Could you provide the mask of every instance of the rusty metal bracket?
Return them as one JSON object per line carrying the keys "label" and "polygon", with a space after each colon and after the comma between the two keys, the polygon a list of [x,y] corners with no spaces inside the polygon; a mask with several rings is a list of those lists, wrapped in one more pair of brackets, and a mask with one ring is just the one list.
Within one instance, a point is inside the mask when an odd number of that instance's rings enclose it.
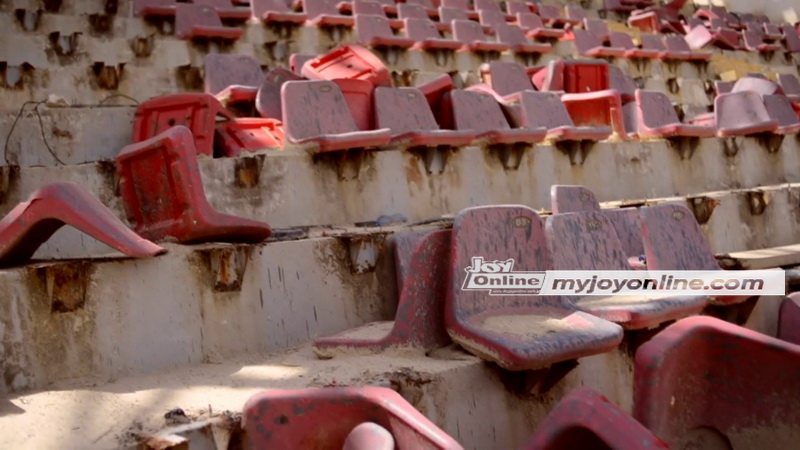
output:
{"label": "rusty metal bracket", "polygon": [[489,151],[497,155],[505,170],[517,170],[519,167],[526,149],[533,146],[533,144],[525,143],[516,143],[508,145],[489,145]]}
{"label": "rusty metal bracket", "polygon": [[27,31],[34,31],[38,28],[40,21],[42,10],[34,10],[24,9],[20,8],[15,10],[15,16],[18,22],[23,29]]}
{"label": "rusty metal bracket", "polygon": [[130,41],[130,47],[135,56],[141,58],[149,57],[151,55],[154,48],[154,44],[155,36],[152,34],[144,37],[139,36],[133,37]]}
{"label": "rusty metal bracket", "polygon": [[234,177],[236,186],[245,189],[254,188],[258,186],[260,182],[260,176],[265,160],[265,155],[261,154],[262,155],[242,156],[236,158],[234,165]]}
{"label": "rusty metal bracket", "polygon": [[746,193],[749,209],[752,215],[757,216],[762,215],[768,206],[771,202],[771,195],[767,192],[760,190],[754,190],[748,191]]}
{"label": "rusty metal bracket", "polygon": [[770,153],[776,153],[780,150],[785,137],[784,135],[775,134],[771,133],[763,133],[752,136],[757,142],[759,146],[766,149]]}
{"label": "rusty metal bracket", "polygon": [[203,257],[212,276],[213,284],[213,290],[216,292],[237,292],[241,290],[242,283],[248,262],[252,253],[252,246],[246,245],[233,245],[224,247],[206,249],[198,251]]}
{"label": "rusty metal bracket", "polygon": [[367,159],[373,157],[366,150],[359,148],[339,151],[316,153],[313,156],[314,161],[324,164],[335,166],[338,179],[342,181],[357,179]]}
{"label": "rusty metal bracket", "polygon": [[125,64],[122,63],[114,65],[107,65],[102,62],[96,62],[90,67],[96,79],[98,86],[103,89],[114,90],[118,88],[119,84]]}
{"label": "rusty metal bracket", "polygon": [[730,137],[726,138],[720,138],[725,156],[728,157],[734,157],[738,154],[741,144],[742,137]]}
{"label": "rusty metal bracket", "polygon": [[362,274],[374,271],[377,264],[378,257],[383,249],[386,239],[386,233],[373,233],[359,235],[341,236],[342,240],[348,249],[351,266],[351,273],[358,274]]}
{"label": "rusty metal bracket", "polygon": [[699,196],[695,197],[687,197],[686,200],[695,217],[695,218],[700,225],[704,225],[709,221],[714,210],[720,203],[719,200],[706,196]]}
{"label": "rusty metal bracket", "polygon": [[696,137],[683,137],[675,137],[667,139],[668,144],[673,150],[677,152],[681,160],[690,160],[693,156],[700,142],[700,138]]}
{"label": "rusty metal bracket", "polygon": [[87,298],[87,290],[93,273],[94,265],[87,261],[72,261],[65,263],[49,264],[31,268],[29,272],[42,287],[51,308],[51,313],[61,313],[72,312],[83,308]]}
{"label": "rusty metal bracket", "polygon": [[435,147],[421,147],[409,148],[410,151],[423,161],[426,172],[429,175],[439,174],[443,173],[447,162],[453,149],[449,146],[439,146]]}
{"label": "rusty metal bracket", "polygon": [[568,156],[570,160],[571,165],[583,165],[586,160],[589,153],[596,143],[595,141],[585,140],[581,141],[559,141],[554,144],[555,148]]}

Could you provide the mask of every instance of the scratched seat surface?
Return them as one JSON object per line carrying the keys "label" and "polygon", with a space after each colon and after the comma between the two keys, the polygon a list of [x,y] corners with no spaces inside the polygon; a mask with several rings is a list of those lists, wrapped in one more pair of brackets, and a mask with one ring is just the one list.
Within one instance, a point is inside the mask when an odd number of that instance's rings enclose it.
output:
{"label": "scratched seat surface", "polygon": [[383,16],[355,14],[355,28],[356,40],[359,44],[364,45],[369,47],[380,48],[394,47],[399,48],[410,48],[415,44],[415,40],[404,37],[394,36],[389,19]]}
{"label": "scratched seat surface", "polygon": [[284,68],[274,68],[268,72],[259,86],[255,100],[255,108],[262,117],[282,120],[281,88],[286,82],[304,80],[302,76]]}
{"label": "scratched seat surface", "polygon": [[594,193],[586,187],[577,185],[553,185],[550,190],[551,206],[553,214],[565,213],[583,211],[600,211],[600,206]]}
{"label": "scratched seat surface", "polygon": [[435,23],[427,18],[404,18],[406,35],[415,42],[412,48],[426,51],[431,50],[457,50],[461,48],[463,44],[457,40],[443,38]]}
{"label": "scratched seat surface", "polygon": [[491,40],[486,36],[482,27],[479,23],[469,20],[452,20],[451,24],[453,32],[453,38],[464,45],[460,51],[477,52],[502,52],[511,49],[511,45]]}
{"label": "scratched seat surface", "polygon": [[719,137],[740,136],[774,132],[779,126],[778,121],[771,119],[761,97],[756,91],[741,91],[720,95],[716,97],[714,106],[716,125]]}
{"label": "scratched seat surface", "polygon": [[398,306],[394,321],[372,323],[331,336],[314,340],[314,352],[321,357],[331,357],[341,352],[355,351],[378,352],[388,349],[400,347],[428,351],[447,345],[450,341],[444,326],[444,298],[449,257],[450,230],[443,230],[420,235],[412,232],[407,236],[400,235],[395,237],[400,241],[395,248],[395,260],[399,292]]}
{"label": "scratched seat surface", "polygon": [[354,17],[341,14],[337,6],[338,0],[303,0],[303,4],[304,10],[307,15],[309,24],[321,27],[335,26],[354,27]]}
{"label": "scratched seat surface", "polygon": [[197,4],[179,3],[176,6],[175,23],[175,36],[181,39],[210,38],[216,39],[235,40],[239,38],[243,33],[243,29],[224,26],[217,12],[213,7]]}
{"label": "scratched seat surface", "polygon": [[539,128],[543,127],[548,130],[547,139],[555,141],[568,140],[602,140],[611,135],[612,131],[611,127],[576,127],[566,108],[557,94],[550,92],[523,91],[520,98],[520,115],[517,119],[519,126],[530,128]]}
{"label": "scratched seat surface", "polygon": [[715,133],[714,127],[698,125],[683,124],[679,119],[670,99],[666,94],[658,91],[649,91],[638,89],[635,91],[636,103],[636,112],[638,127],[638,135],[645,137],[659,137],[663,138],[680,137],[712,137]]}
{"label": "scratched seat surface", "polygon": [[656,449],[668,449],[668,445],[616,405],[612,403],[604,396],[589,388],[577,388],[568,393],[539,424],[537,430],[520,450],[552,450],[585,448],[625,450]]}
{"label": "scratched seat surface", "polygon": [[281,450],[305,449],[336,450],[342,449],[349,434],[358,426],[366,422],[371,422],[390,432],[398,450],[459,450],[463,448],[457,442],[419,412],[394,390],[381,387],[331,387],[267,391],[254,395],[245,404],[243,414],[243,427],[245,431],[245,447]]}
{"label": "scratched seat surface", "polygon": [[800,347],[711,317],[698,316],[684,319],[668,327],[638,349],[635,356],[633,410],[634,417],[673,448],[689,448],[693,445],[724,445],[716,448],[793,448],[800,440],[800,410],[796,406],[800,400],[800,389],[796,388],[800,368]]}
{"label": "scratched seat surface", "polygon": [[308,19],[306,13],[300,13],[292,11],[284,0],[250,0],[250,4],[252,17],[262,21],[267,24],[275,23],[302,24]]}
{"label": "scratched seat surface", "polygon": [[[555,270],[601,270],[618,271],[629,270],[628,255],[624,252],[615,229],[603,213],[599,211],[582,211],[578,212],[553,214],[546,223],[546,230],[550,251],[553,258]],[[572,300],[579,309],[619,324],[626,329],[638,329],[654,327],[661,323],[698,313],[706,306],[707,298],[702,296],[662,296],[626,295],[604,297],[598,296],[572,297]]]}
{"label": "scratched seat surface", "polygon": [[455,129],[460,130],[472,130],[478,133],[478,139],[485,139],[490,144],[534,143],[543,140],[547,130],[543,128],[511,128],[500,106],[494,97],[483,93],[465,90],[453,90],[445,94],[442,105],[452,116]]}
{"label": "scratched seat surface", "polygon": [[559,298],[534,295],[509,295],[498,292],[492,296],[488,290],[464,290],[466,269],[476,263],[476,258],[493,265],[491,270],[497,270],[496,260],[507,265],[513,260],[513,271],[540,271],[550,269],[552,265],[541,219],[532,209],[522,206],[488,206],[468,208],[456,216],[452,231],[450,279],[445,310],[445,323],[450,337],[470,352],[507,370],[532,370],[546,367],[555,363],[609,351],[622,341],[622,329],[617,325],[576,310],[570,303]]}
{"label": "scratched seat surface", "polygon": [[254,100],[257,92],[265,77],[260,65],[254,58],[248,55],[228,54],[207,54],[204,61],[204,82],[205,92],[215,96],[219,99],[229,99],[233,101]]}

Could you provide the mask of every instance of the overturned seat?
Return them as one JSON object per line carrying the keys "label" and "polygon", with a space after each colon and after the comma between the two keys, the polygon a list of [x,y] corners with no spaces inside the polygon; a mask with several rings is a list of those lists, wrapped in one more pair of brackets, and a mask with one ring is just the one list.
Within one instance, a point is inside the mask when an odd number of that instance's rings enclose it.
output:
{"label": "overturned seat", "polygon": [[698,316],[684,319],[668,327],[638,349],[635,356],[633,410],[634,417],[673,448],[709,447],[728,448],[758,448],[768,442],[769,448],[792,448],[800,439],[797,425],[800,421],[800,410],[796,406],[800,400],[800,391],[797,387],[797,375],[800,371],[800,347],[711,317]]}
{"label": "overturned seat", "polygon": [[301,75],[309,79],[318,80],[355,79],[369,81],[376,86],[392,86],[391,74],[381,59],[365,47],[358,45],[342,45],[304,63],[301,70]]}
{"label": "overturned seat", "polygon": [[[450,280],[445,309],[445,322],[450,337],[468,351],[505,369],[514,371],[541,369],[560,362],[609,351],[622,341],[622,329],[617,325],[576,310],[570,303],[558,298],[535,295],[534,290],[523,285],[511,295],[503,289],[492,292],[490,286],[483,285],[480,277],[491,272],[502,271],[512,277],[518,277],[527,283],[536,272],[550,269],[552,265],[541,219],[532,209],[522,206],[488,206],[468,208],[457,215],[452,232]],[[482,270],[488,264],[491,268]]]}

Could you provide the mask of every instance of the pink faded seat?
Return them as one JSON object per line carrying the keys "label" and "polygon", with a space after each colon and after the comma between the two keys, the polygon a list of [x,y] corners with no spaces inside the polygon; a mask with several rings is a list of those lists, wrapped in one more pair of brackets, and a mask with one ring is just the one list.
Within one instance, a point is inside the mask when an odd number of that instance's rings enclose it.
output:
{"label": "pink faded seat", "polygon": [[540,4],[538,4],[537,9],[538,13],[542,20],[547,26],[559,28],[563,28],[567,25],[577,25],[581,23],[582,19],[571,19],[565,18],[562,14],[562,10],[560,6]]}
{"label": "pink faded seat", "polygon": [[375,322],[331,336],[314,340],[314,352],[320,357],[332,357],[341,352],[355,351],[380,352],[392,347],[400,347],[419,350],[427,352],[448,344],[450,340],[444,326],[444,305],[443,300],[446,289],[446,279],[449,268],[450,230],[442,230],[422,235],[418,233],[408,233],[395,236],[395,257],[399,290],[399,298],[395,320],[387,322]]}
{"label": "pink faded seat", "polygon": [[[352,0],[352,14],[356,17],[364,15],[384,17],[392,29],[399,29],[403,28],[403,21],[399,19],[392,19],[387,16],[386,5],[380,3],[374,0]],[[394,2],[389,0],[393,8],[394,8]],[[356,18],[356,27],[358,27],[358,21]],[[384,28],[381,24],[379,28]]]}
{"label": "pink faded seat", "polygon": [[636,207],[606,209],[602,212],[611,223],[615,229],[624,253],[629,256],[628,262],[631,258],[637,259],[637,264],[632,267],[637,268],[639,257],[645,254],[643,241],[639,221],[639,213]]}
{"label": "pink faded seat", "polygon": [[406,17],[402,17],[401,12],[403,5],[411,5],[415,7],[421,7],[431,19],[438,18],[439,12],[433,0],[407,0],[403,3],[397,3],[398,11],[398,15],[401,19]]}
{"label": "pink faded seat", "polygon": [[525,1],[512,1],[510,0],[505,2],[506,7],[506,11],[508,14],[516,17],[516,15],[522,13],[526,14],[535,12],[536,8],[535,4]]}
{"label": "pink faded seat", "polygon": [[572,32],[575,38],[575,44],[578,54],[590,57],[623,57],[625,54],[625,48],[609,47],[604,47],[599,37],[589,31],[581,29],[573,29]]}
{"label": "pink faded seat", "polygon": [[777,74],[777,79],[779,84],[787,97],[794,102],[800,102],[800,82],[797,77],[791,74]]}
{"label": "pink faded seat", "polygon": [[453,79],[447,74],[442,74],[437,77],[423,84],[416,86],[425,97],[431,109],[437,117],[437,121],[442,128],[452,129],[452,118],[446,118],[441,115],[440,110],[440,103],[446,93],[454,89]]}
{"label": "pink faded seat", "polygon": [[795,292],[790,294],[782,301],[779,312],[779,320],[777,332],[777,337],[782,340],[793,344],[800,345],[800,293]]}
{"label": "pink faded seat", "polygon": [[[641,227],[644,244],[647,269],[654,270],[715,271],[721,269],[701,229],[690,210],[683,205],[671,204],[662,204],[654,206],[643,207],[639,209]],[[714,296],[709,298],[709,304],[726,305],[744,302],[749,297],[743,296]]]}
{"label": "pink faded seat", "polygon": [[355,17],[355,28],[356,40],[359,44],[375,48],[409,48],[416,43],[413,39],[398,37],[394,35],[391,28],[389,19],[385,17],[374,15],[365,15],[357,14]]}
{"label": "pink faded seat", "polygon": [[757,93],[762,96],[776,94],[784,94],[780,86],[780,85],[768,79],[760,74],[749,74],[738,79],[733,85],[730,92],[752,91]]}
{"label": "pink faded seat", "polygon": [[770,118],[763,101],[758,93],[753,91],[743,91],[720,95],[715,98],[715,123],[720,137],[741,136],[763,133],[772,133],[778,128],[778,122]]}
{"label": "pink faded seat", "polygon": [[526,34],[529,38],[558,39],[565,35],[565,31],[561,29],[549,28],[545,27],[542,20],[538,15],[531,13],[517,13],[517,26],[526,31]]}
{"label": "pink faded seat", "polygon": [[343,94],[348,105],[348,108],[354,119],[360,131],[374,130],[373,94],[375,87],[369,81],[353,79],[337,79],[332,81],[339,87]]}
{"label": "pink faded seat", "polygon": [[517,94],[525,90],[535,90],[530,77],[527,74],[524,67],[519,64],[514,62],[496,61],[491,61],[480,66],[480,72],[483,81],[490,86],[500,96],[508,96],[513,94]]}
{"label": "pink faded seat", "polygon": [[235,157],[244,152],[253,152],[266,149],[282,149],[284,145],[285,130],[280,120],[268,118],[238,118],[218,124],[217,128],[222,144],[221,157]]}
{"label": "pink faded seat", "polygon": [[243,34],[243,30],[239,28],[224,27],[215,9],[209,6],[204,6],[196,4],[179,3],[176,5],[175,26],[175,36],[180,39],[188,39],[205,38],[231,40],[236,40]]}
{"label": "pink faded seat", "polygon": [[454,20],[451,22],[453,30],[453,38],[463,44],[461,51],[478,52],[502,52],[512,49],[509,44],[488,40],[480,24],[472,21]]}
{"label": "pink faded seat", "polygon": [[[488,11],[503,14],[503,18],[507,21],[513,21],[514,19],[513,12],[509,12],[507,13],[501,9],[500,2],[493,0],[474,0],[474,9],[480,12]],[[508,6],[506,3],[506,7]]]}
{"label": "pink faded seat", "polygon": [[37,249],[62,227],[68,225],[102,242],[128,256],[136,258],[152,257],[167,252],[165,249],[137,235],[122,222],[102,203],[88,191],[77,184],[65,182],[58,182],[49,184],[31,194],[26,201],[15,206],[0,222],[0,266],[23,264],[33,256]]}
{"label": "pink faded seat", "polygon": [[117,172],[120,178],[120,193],[129,220],[134,226],[134,230],[143,237],[156,241],[172,238],[181,243],[220,242],[260,242],[270,237],[271,229],[267,223],[224,214],[213,209],[205,196],[192,135],[187,127],[175,126],[152,138],[123,148],[116,159]]}
{"label": "pink faded seat", "polygon": [[594,193],[586,187],[577,185],[552,185],[550,190],[551,206],[553,214],[560,214],[573,212],[592,211],[600,211],[600,206]]}
{"label": "pink faded seat", "polygon": [[412,147],[421,146],[429,147],[442,146],[451,146],[455,147],[469,144],[478,134],[473,130],[441,130],[425,97],[417,88],[398,88],[378,87],[374,93],[376,123],[378,127],[390,129],[392,136],[391,141]]}
{"label": "pink faded seat", "polygon": [[471,130],[479,133],[477,139],[486,140],[491,145],[502,145],[520,143],[532,144],[545,138],[547,130],[543,128],[511,128],[499,104],[491,95],[467,90],[452,90],[446,94],[442,104],[452,113],[454,128],[458,130]]}
{"label": "pink faded seat", "polygon": [[[624,252],[615,228],[601,211],[582,211],[578,212],[553,214],[546,223],[546,232],[555,270],[618,271],[629,270],[628,259],[629,255]],[[703,296],[663,296],[628,295],[603,297],[593,296],[582,297],[576,296],[571,298],[578,309],[609,321],[617,323],[627,330],[650,328],[666,322],[698,313],[706,306],[707,299]]]}
{"label": "pink faded seat", "polygon": [[731,92],[736,82],[734,81],[727,81],[715,80],[714,83],[715,91],[717,95],[723,94]]}
{"label": "pink faded seat", "polygon": [[583,24],[583,29],[590,32],[600,40],[604,44],[608,42],[610,37],[610,32],[607,24],[604,20],[600,19],[593,19],[585,18],[582,20]]}
{"label": "pink faded seat", "polygon": [[627,103],[635,100],[635,92],[637,88],[635,81],[629,76],[617,65],[609,64],[608,68],[609,72],[609,89],[619,92],[622,103]]}
{"label": "pink faded seat", "polygon": [[[262,392],[251,397],[244,406],[242,423],[245,430],[244,447],[280,450],[307,449],[342,449],[350,433],[365,422],[371,422],[391,432],[397,450],[463,450],[459,444],[419,412],[396,392],[390,389],[381,387],[334,387],[330,388],[310,388],[294,390],[274,390]],[[370,445],[369,449],[378,449]]]}
{"label": "pink faded seat", "polygon": [[[450,22],[446,23],[435,21],[432,17],[431,11],[434,12],[433,17],[438,17],[438,10],[434,8],[432,10],[428,10],[422,5],[407,2],[398,4],[398,16],[400,20],[411,19],[427,20],[431,22],[438,31],[450,31],[451,29]],[[406,33],[411,37],[409,32]]]}
{"label": "pink faded seat", "polygon": [[532,42],[528,40],[525,33],[522,29],[515,25],[504,23],[502,24],[494,25],[497,41],[503,44],[509,45],[512,51],[519,54],[542,54],[552,52],[552,45],[545,43]]}
{"label": "pink faded seat", "polygon": [[232,4],[230,0],[193,0],[192,3],[213,8],[221,19],[228,19],[244,21],[251,17],[251,12],[250,8],[236,6]]}
{"label": "pink faded seat", "polygon": [[463,45],[460,41],[443,38],[437,28],[434,22],[428,19],[421,19],[405,18],[405,30],[408,37],[414,41],[413,49],[426,51],[433,50],[459,50]]}
{"label": "pink faded seat", "polygon": [[363,46],[355,45],[343,45],[308,61],[302,66],[301,74],[309,79],[316,80],[357,79],[370,81],[376,86],[392,86],[392,78],[388,69],[379,57]]}
{"label": "pink faded seat", "polygon": [[784,45],[787,52],[791,53],[795,53],[800,52],[800,36],[795,28],[790,25],[784,25],[781,29],[783,36]]}
{"label": "pink faded seat", "polygon": [[336,26],[353,27],[355,22],[353,17],[340,14],[338,7],[338,0],[303,0],[305,13],[306,13],[310,24],[321,27]]}
{"label": "pink faded seat", "polygon": [[285,0],[250,0],[251,13],[254,18],[262,21],[267,24],[277,23],[302,24],[308,19],[306,13],[300,13],[292,11]]}
{"label": "pink faded seat", "polygon": [[465,209],[457,215],[453,227],[451,258],[451,285],[447,292],[445,323],[451,338],[468,351],[505,369],[514,371],[541,369],[557,363],[609,351],[622,341],[622,329],[617,325],[576,310],[562,298],[533,295],[491,295],[488,291],[462,289],[466,277],[472,276],[464,270],[475,265],[477,256],[490,265],[495,261],[507,262],[512,258],[514,272],[548,270],[552,266],[541,219],[532,209],[522,206],[485,206]]}
{"label": "pink faded seat", "polygon": [[732,36],[724,33],[717,32],[713,32],[704,26],[700,25],[694,27],[683,37],[691,49],[700,49],[710,45],[715,46],[724,50],[739,50],[738,33],[736,36],[736,42],[729,40]]}
{"label": "pink faded seat", "polygon": [[666,59],[670,59],[692,61],[707,61],[711,59],[712,55],[711,53],[703,52],[695,52],[684,37],[679,35],[666,35],[664,38],[667,50]]}
{"label": "pink faded seat", "polygon": [[565,16],[573,25],[577,25],[584,21],[588,19],[586,11],[583,7],[566,4],[564,7]]}
{"label": "pink faded seat", "polygon": [[778,94],[766,95],[762,96],[766,110],[770,118],[778,122],[778,127],[772,132],[776,134],[796,134],[800,129],[800,121],[797,113],[794,109],[791,102],[786,96]]}
{"label": "pink faded seat", "polygon": [[262,117],[283,120],[282,112],[281,91],[281,87],[288,81],[294,81],[303,80],[304,78],[289,70],[282,68],[276,68],[269,71],[265,77],[258,90],[255,101],[256,109]]}
{"label": "pink faded seat", "polygon": [[215,96],[221,101],[225,103],[229,102],[254,101],[259,88],[264,80],[265,76],[258,62],[252,57],[248,55],[226,54],[218,54],[210,53],[205,56],[204,73],[205,92]]}
{"label": "pink faded seat", "polygon": [[478,12],[473,9],[472,6],[468,0],[438,0],[442,8],[447,8],[459,10],[464,12],[469,20],[478,20],[479,16]]}
{"label": "pink faded seat", "polygon": [[529,128],[546,128],[548,131],[546,139],[552,141],[569,141],[590,140],[599,141],[608,138],[612,132],[611,127],[602,126],[598,127],[576,127],[566,108],[557,94],[549,92],[522,91],[520,101],[520,117],[515,119],[519,121],[518,126]]}
{"label": "pink faded seat", "polygon": [[520,450],[552,450],[588,448],[596,449],[639,450],[644,448],[656,450],[670,447],[646,428],[602,395],[589,388],[577,388],[568,393],[539,424],[535,433]]}
{"label": "pink faded seat", "polygon": [[800,347],[714,318],[699,316],[684,319],[668,327],[639,348],[635,355],[633,410],[634,417],[673,448],[678,448],[688,442],[705,443],[724,448],[757,448],[765,443],[771,448],[793,448],[798,441],[797,425],[800,421],[800,389],[796,386],[800,369]]}
{"label": "pink faded seat", "polygon": [[646,137],[672,138],[677,137],[713,137],[716,132],[713,127],[685,124],[681,123],[669,97],[662,92],[637,89],[635,93],[636,99],[636,111],[639,136]]}
{"label": "pink faded seat", "polygon": [[494,29],[498,25],[503,25],[508,23],[506,19],[505,13],[501,11],[487,10],[478,10],[479,18],[479,23],[486,28],[490,28]]}
{"label": "pink faded seat", "polygon": [[629,34],[622,32],[611,32],[609,39],[609,46],[613,48],[621,48],[625,50],[623,56],[626,58],[648,58],[655,59],[661,57],[662,54],[660,50],[649,48],[639,48],[633,41],[633,40]]}
{"label": "pink faded seat", "polygon": [[302,54],[292,53],[289,59],[289,63],[291,71],[297,74],[300,74],[303,65],[308,61],[316,58],[316,55]]}
{"label": "pink faded seat", "polygon": [[318,81],[287,81],[281,88],[282,117],[286,128],[286,141],[293,144],[318,146],[318,152],[324,152],[357,148],[379,147],[388,143],[391,137],[390,129],[383,129],[360,131],[339,86],[331,81],[320,80]]}
{"label": "pink faded seat", "polygon": [[133,15],[136,17],[171,17],[175,15],[176,11],[177,0],[133,0],[132,3]]}

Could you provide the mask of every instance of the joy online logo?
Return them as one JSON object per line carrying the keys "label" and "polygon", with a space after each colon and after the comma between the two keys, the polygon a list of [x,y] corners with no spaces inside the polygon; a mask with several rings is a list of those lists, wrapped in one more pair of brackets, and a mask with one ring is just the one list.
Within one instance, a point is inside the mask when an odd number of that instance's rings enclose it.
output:
{"label": "joy online logo", "polygon": [[464,269],[467,274],[461,290],[489,291],[489,295],[538,295],[544,283],[545,277],[545,271],[534,272],[518,271],[513,270],[515,262],[513,258],[502,261],[485,261],[483,257],[477,256],[472,258],[472,265]]}

